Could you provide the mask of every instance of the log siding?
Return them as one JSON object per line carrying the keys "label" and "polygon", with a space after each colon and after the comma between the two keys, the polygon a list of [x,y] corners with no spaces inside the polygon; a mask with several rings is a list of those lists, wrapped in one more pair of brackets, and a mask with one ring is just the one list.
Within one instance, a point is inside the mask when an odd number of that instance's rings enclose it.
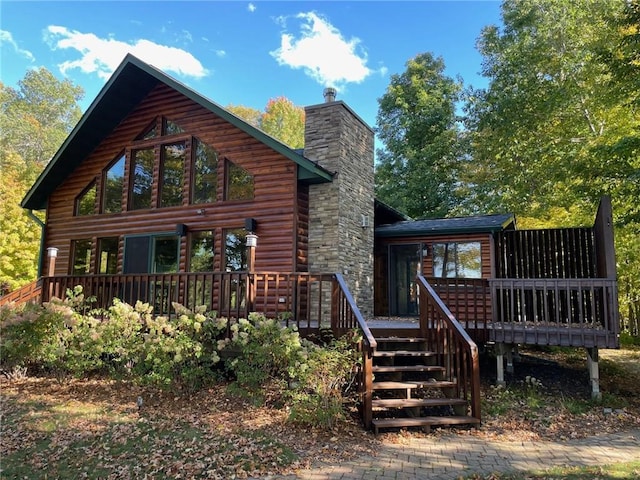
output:
{"label": "log siding", "polygon": [[[98,238],[119,237],[118,269],[122,272],[125,235],[157,234],[175,232],[177,224],[185,224],[188,231],[211,230],[215,232],[215,262],[212,270],[223,270],[221,263],[224,248],[222,234],[223,229],[244,228],[244,218],[255,218],[258,223],[259,246],[256,255],[255,269],[274,271],[293,271],[304,266],[306,255],[293,246],[301,241],[297,223],[299,217],[304,218],[305,207],[299,207],[297,188],[297,165],[272,149],[166,85],[161,83],[138,106],[80,165],[49,197],[44,245],[57,247],[59,251],[55,272],[47,273],[59,275],[68,274],[72,257],[71,247],[73,239],[93,239],[92,272],[95,267]],[[116,213],[74,216],[75,199],[95,180],[97,186],[96,211],[100,210],[104,173],[122,154],[124,150],[126,157],[124,173],[123,212]],[[187,146],[184,175],[183,203],[179,206],[158,208],[158,184],[160,176],[159,145],[184,140]],[[207,204],[190,204],[190,184],[193,170],[191,150],[193,137],[214,148],[218,154],[218,185],[216,202]],[[131,179],[131,155],[133,150],[152,147],[156,150],[153,177],[152,209],[129,210],[129,202]],[[249,200],[223,201],[225,158],[247,170],[254,178],[254,198]],[[135,141],[153,122],[165,117],[180,126],[185,132],[148,140]],[[182,237],[180,243],[180,259],[179,272],[187,269],[188,237]]]}

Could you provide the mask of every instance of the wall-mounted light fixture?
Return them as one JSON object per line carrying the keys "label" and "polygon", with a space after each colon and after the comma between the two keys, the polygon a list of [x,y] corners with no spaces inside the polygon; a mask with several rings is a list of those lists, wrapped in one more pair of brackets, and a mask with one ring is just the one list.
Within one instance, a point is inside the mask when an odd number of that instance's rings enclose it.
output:
{"label": "wall-mounted light fixture", "polygon": [[361,227],[364,229],[369,227],[370,225],[369,215],[362,214],[361,217]]}
{"label": "wall-mounted light fixture", "polygon": [[246,237],[246,246],[252,248],[253,248],[257,247],[257,242],[258,236],[254,234],[247,234]]}
{"label": "wall-mounted light fixture", "polygon": [[204,215],[206,214],[206,210],[203,208],[199,208],[201,209],[197,209],[196,212],[197,215]]}

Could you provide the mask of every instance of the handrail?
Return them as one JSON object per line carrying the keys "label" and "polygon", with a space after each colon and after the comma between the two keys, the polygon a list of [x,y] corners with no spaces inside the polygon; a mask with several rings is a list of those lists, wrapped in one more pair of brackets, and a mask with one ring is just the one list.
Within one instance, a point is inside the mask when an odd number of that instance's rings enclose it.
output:
{"label": "handrail", "polygon": [[362,362],[359,373],[359,385],[358,392],[361,397],[362,405],[362,415],[365,428],[371,428],[373,413],[372,405],[373,395],[373,356],[377,346],[377,342],[359,309],[341,273],[335,273],[334,278],[334,286],[332,294],[332,329],[335,334],[343,334],[354,328],[362,332],[362,339],[359,343],[359,347],[362,354]]}
{"label": "handrail", "polygon": [[12,303],[23,304],[32,301],[39,302],[41,293],[41,280],[36,280],[2,296],[0,296],[0,306]]}
{"label": "handrail", "polygon": [[471,407],[471,415],[479,420],[481,416],[480,405],[480,378],[479,355],[478,347],[455,317],[422,275],[417,275],[417,281],[420,303],[420,330],[427,343],[428,348],[442,357],[446,377],[450,380],[456,380],[458,384],[458,396],[468,401]]}
{"label": "handrail", "polygon": [[[377,343],[366,321],[362,315],[341,273],[335,273],[334,278],[338,285],[342,295],[352,315],[348,315],[344,309],[340,309],[341,315],[336,316],[332,316],[332,328],[337,331],[343,331],[354,328],[358,328],[362,331],[364,338],[369,346],[374,349],[377,348]],[[356,320],[357,324],[348,321],[351,317]]]}

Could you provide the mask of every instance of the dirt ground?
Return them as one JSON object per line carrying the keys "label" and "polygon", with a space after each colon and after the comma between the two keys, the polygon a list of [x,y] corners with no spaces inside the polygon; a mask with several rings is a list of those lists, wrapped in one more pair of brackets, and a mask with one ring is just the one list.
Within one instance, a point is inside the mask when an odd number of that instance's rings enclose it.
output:
{"label": "dirt ground", "polygon": [[[318,458],[336,462],[376,451],[381,442],[401,442],[409,436],[427,435],[420,431],[389,431],[376,436],[362,428],[355,411],[331,431],[292,426],[287,420],[288,410],[274,402],[262,407],[254,407],[247,401],[230,396],[223,385],[190,395],[173,392],[159,392],[124,383],[97,379],[59,381],[54,378],[30,378],[0,381],[0,410],[3,418],[0,457],[20,451],[50,435],[47,429],[55,428],[55,435],[45,455],[68,455],[58,449],[77,441],[78,435],[86,435],[88,442],[101,435],[100,431],[112,431],[114,423],[124,424],[126,420],[136,428],[145,427],[194,429],[211,440],[206,446],[215,454],[215,440],[232,439],[254,458],[266,453],[258,442],[250,440],[258,432],[264,432],[295,453],[297,460],[286,468],[273,467],[274,458],[265,456],[265,465],[255,465],[255,472],[282,472],[305,467]],[[507,387],[495,387],[495,359],[484,353],[481,362],[483,423],[479,429],[433,430],[429,435],[468,435],[506,440],[563,439],[640,428],[640,349],[604,350],[600,352],[602,403],[592,403],[584,350],[522,349],[514,373],[506,376]],[[144,397],[144,406],[138,410],[136,403],[137,396]],[[47,428],[37,429],[38,424]]]}

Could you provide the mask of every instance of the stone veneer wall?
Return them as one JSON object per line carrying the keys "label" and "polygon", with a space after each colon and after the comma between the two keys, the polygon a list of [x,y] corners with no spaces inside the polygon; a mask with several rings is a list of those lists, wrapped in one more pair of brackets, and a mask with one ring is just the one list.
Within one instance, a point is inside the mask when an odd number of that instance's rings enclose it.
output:
{"label": "stone veneer wall", "polygon": [[[335,174],[333,182],[309,186],[309,272],[338,272],[342,273],[363,315],[372,315],[373,309],[374,190],[374,132],[341,100],[305,107],[306,117],[304,155]],[[362,228],[362,215],[367,216],[370,226]]]}

